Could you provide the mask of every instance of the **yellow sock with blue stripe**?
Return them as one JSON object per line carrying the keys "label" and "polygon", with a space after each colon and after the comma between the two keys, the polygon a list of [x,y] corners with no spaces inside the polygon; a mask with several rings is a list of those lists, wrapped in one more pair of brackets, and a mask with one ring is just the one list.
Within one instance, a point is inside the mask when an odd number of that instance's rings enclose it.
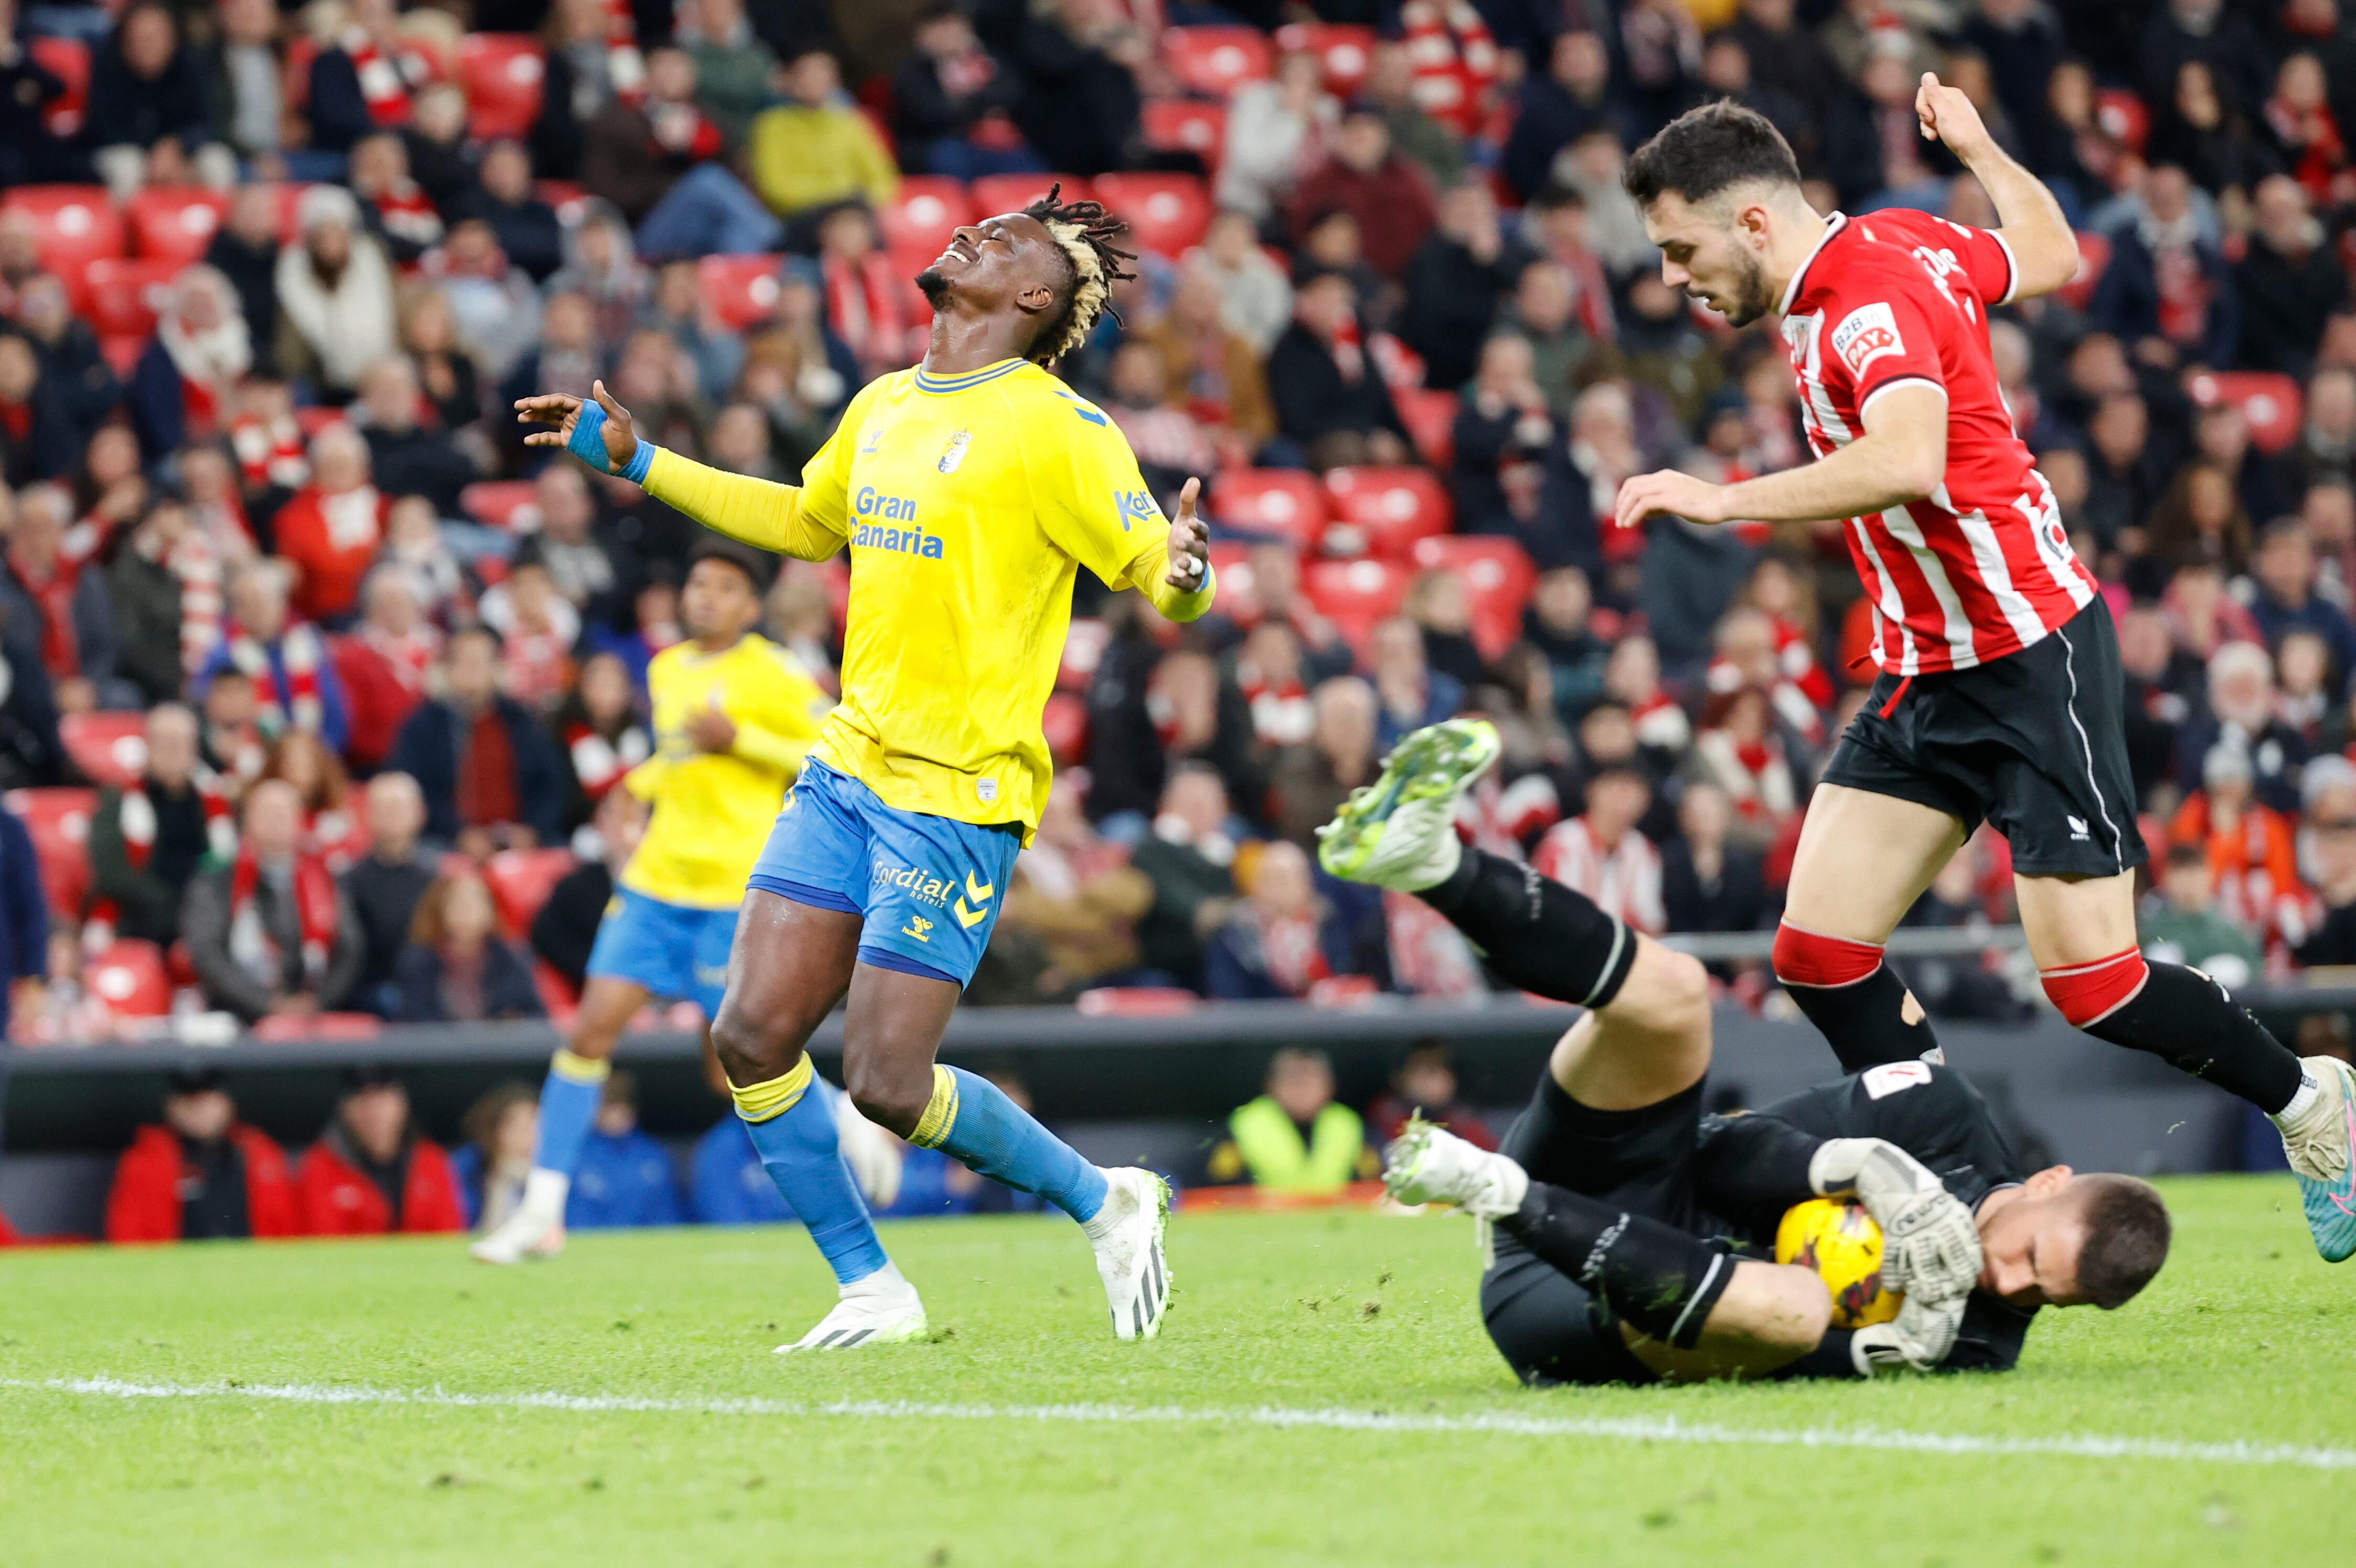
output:
{"label": "yellow sock with blue stripe", "polygon": [[936,1065],[932,1097],[909,1141],[948,1153],[978,1174],[1021,1191],[1036,1194],[1083,1223],[1095,1217],[1104,1201],[1108,1187],[1103,1172],[1055,1135],[990,1081],[962,1069]]}
{"label": "yellow sock with blue stripe", "polygon": [[593,1123],[610,1069],[609,1063],[559,1048],[554,1054],[540,1097],[534,1160],[534,1168],[554,1172],[569,1179],[577,1166],[581,1151]]}
{"label": "yellow sock with blue stripe", "polygon": [[877,1272],[888,1262],[862,1198],[840,1152],[836,1124],[824,1094],[809,1092],[816,1079],[810,1059],[804,1054],[789,1072],[761,1083],[731,1087],[737,1112],[764,1165],[795,1215],[802,1220],[841,1285],[847,1286]]}

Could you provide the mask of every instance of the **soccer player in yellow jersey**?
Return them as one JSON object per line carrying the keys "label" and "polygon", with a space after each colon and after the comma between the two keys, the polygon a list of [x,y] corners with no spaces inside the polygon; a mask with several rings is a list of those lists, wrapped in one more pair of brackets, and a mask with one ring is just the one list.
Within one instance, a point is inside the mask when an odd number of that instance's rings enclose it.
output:
{"label": "soccer player in yellow jersey", "polygon": [[557,1052],[541,1092],[534,1164],[518,1210],[469,1249],[482,1261],[507,1264],[561,1250],[570,1181],[594,1118],[618,1036],[652,994],[696,1001],[709,1021],[719,1015],[737,904],[782,802],[830,703],[794,654],[755,633],[769,569],[766,557],[728,540],[710,536],[693,551],[680,602],[687,639],[657,655],[648,671],[657,749],[622,780],[622,788],[653,809],[646,832],[619,877],[589,961],[581,1006],[567,1045]]}
{"label": "soccer player in yellow jersey", "polygon": [[1190,479],[1175,523],[1164,521],[1119,429],[1044,369],[1087,337],[1127,255],[1111,245],[1122,228],[1093,202],[1062,204],[1054,193],[1028,209],[961,228],[918,280],[936,313],[924,362],[864,387],[797,488],[718,472],[637,440],[626,413],[596,385],[593,402],[555,394],[519,401],[520,421],[560,427],[527,436],[628,478],[705,525],[766,549],[816,561],[848,547],[852,566],[840,704],[829,717],[749,881],[712,1038],[762,1160],[834,1267],[842,1299],[794,1348],[839,1348],[917,1338],[927,1331],[918,1294],[885,1257],[843,1173],[830,1117],[804,1096],[812,1076],[803,1042],[846,993],[844,1082],[859,1111],[916,1144],[942,1149],[979,1173],[1046,1198],[1080,1221],[1093,1247],[1119,1337],[1152,1337],[1170,1295],[1162,1243],[1168,1189],[1149,1171],[1098,1168],[1055,1137],[983,1078],[934,1061],[943,1031],[989,938],[1019,848],[1033,833],[1052,774],[1040,718],[1061,658],[1076,569],[1140,590],[1167,617],[1191,620],[1208,607],[1215,590]]}

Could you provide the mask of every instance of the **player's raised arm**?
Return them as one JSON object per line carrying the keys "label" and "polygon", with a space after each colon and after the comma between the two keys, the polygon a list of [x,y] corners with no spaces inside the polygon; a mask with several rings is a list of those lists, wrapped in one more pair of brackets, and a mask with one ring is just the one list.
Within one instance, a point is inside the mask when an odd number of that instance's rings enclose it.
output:
{"label": "player's raised arm", "polygon": [[2073,278],[2081,262],[2076,239],[2056,198],[2040,180],[1997,145],[1970,100],[1958,89],[1942,84],[1935,72],[1923,73],[1915,105],[1923,138],[1943,142],[1985,187],[2002,221],[1998,231],[2014,259],[2019,274],[2010,295],[2014,298],[2042,295],[2062,287]]}
{"label": "player's raised arm", "polygon": [[[842,548],[843,535],[838,521],[830,527],[807,489],[712,468],[636,437],[632,415],[596,381],[590,400],[556,392],[519,399],[515,404],[519,424],[542,426],[525,435],[527,446],[562,446],[599,472],[628,479],[702,525],[759,548],[808,560],[826,560]],[[810,469],[820,472],[837,443],[830,441]]]}

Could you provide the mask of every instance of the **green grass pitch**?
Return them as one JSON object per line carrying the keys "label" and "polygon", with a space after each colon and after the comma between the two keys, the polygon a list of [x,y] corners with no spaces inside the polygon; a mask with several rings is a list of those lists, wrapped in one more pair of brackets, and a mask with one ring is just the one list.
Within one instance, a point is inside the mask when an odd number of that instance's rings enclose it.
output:
{"label": "green grass pitch", "polygon": [[628,1564],[1504,1563],[2319,1563],[2356,1560],[2356,1269],[2330,1271],[2310,1253],[2288,1179],[2208,1178],[2168,1185],[2180,1227],[2175,1259],[2148,1294],[2120,1314],[2047,1314],[2017,1374],[1831,1386],[1522,1391],[1478,1329],[1470,1224],[1350,1212],[1179,1215],[1170,1242],[1179,1295],[1159,1342],[1114,1342],[1084,1242],[1057,1218],[898,1224],[886,1241],[928,1297],[935,1343],[830,1358],[772,1357],[828,1305],[831,1282],[798,1230],[694,1230],[580,1237],[561,1263],[498,1272],[468,1262],[456,1240],[0,1253],[0,1563],[625,1563]]}

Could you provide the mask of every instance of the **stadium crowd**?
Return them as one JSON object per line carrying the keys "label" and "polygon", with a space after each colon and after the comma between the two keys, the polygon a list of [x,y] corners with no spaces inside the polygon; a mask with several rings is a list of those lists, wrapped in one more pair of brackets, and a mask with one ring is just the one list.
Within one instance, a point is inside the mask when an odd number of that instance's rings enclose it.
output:
{"label": "stadium crowd", "polygon": [[[0,913],[21,1041],[81,1041],[218,1012],[268,1032],[563,1014],[632,828],[615,784],[648,749],[646,662],[672,640],[690,524],[633,487],[521,446],[508,400],[605,381],[655,440],[734,469],[791,480],[860,384],[919,355],[927,315],[912,280],[954,223],[1042,195],[1051,171],[1131,220],[1141,274],[1066,375],[1126,431],[1158,495],[1204,475],[1222,587],[1213,615],[1183,629],[1085,577],[1047,731],[1062,768],[972,1000],[1467,994],[1490,985],[1472,950],[1430,910],[1320,874],[1312,834],[1402,732],[1462,710],[1494,718],[1507,750],[1462,827],[1655,932],[1769,929],[1813,779],[1861,694],[1869,620],[1840,526],[1608,529],[1617,484],[1662,465],[1730,479],[1803,462],[1791,375],[1772,327],[1733,332],[1665,286],[1617,171],[1627,150],[1687,105],[1730,95],[1785,130],[1822,209],[1907,205],[1992,224],[1986,195],[1913,125],[1914,81],[1936,68],[2064,202],[2087,260],[2070,289],[1997,311],[1990,329],[2011,407],[2119,621],[2144,834],[2158,849],[2147,939],[2227,978],[2356,960],[2356,308],[2346,277],[2356,246],[2356,24],[2331,0],[1497,0],[776,4],[727,0],[0,3]],[[766,630],[827,681],[840,649],[841,560],[780,573]],[[1912,918],[1954,926],[2008,918],[2004,843],[1983,833]],[[1966,960],[1912,972],[1933,1010],[2001,1017],[2021,1004],[2004,979]],[[1738,964],[1720,978],[1755,1001],[1767,977]]]}

